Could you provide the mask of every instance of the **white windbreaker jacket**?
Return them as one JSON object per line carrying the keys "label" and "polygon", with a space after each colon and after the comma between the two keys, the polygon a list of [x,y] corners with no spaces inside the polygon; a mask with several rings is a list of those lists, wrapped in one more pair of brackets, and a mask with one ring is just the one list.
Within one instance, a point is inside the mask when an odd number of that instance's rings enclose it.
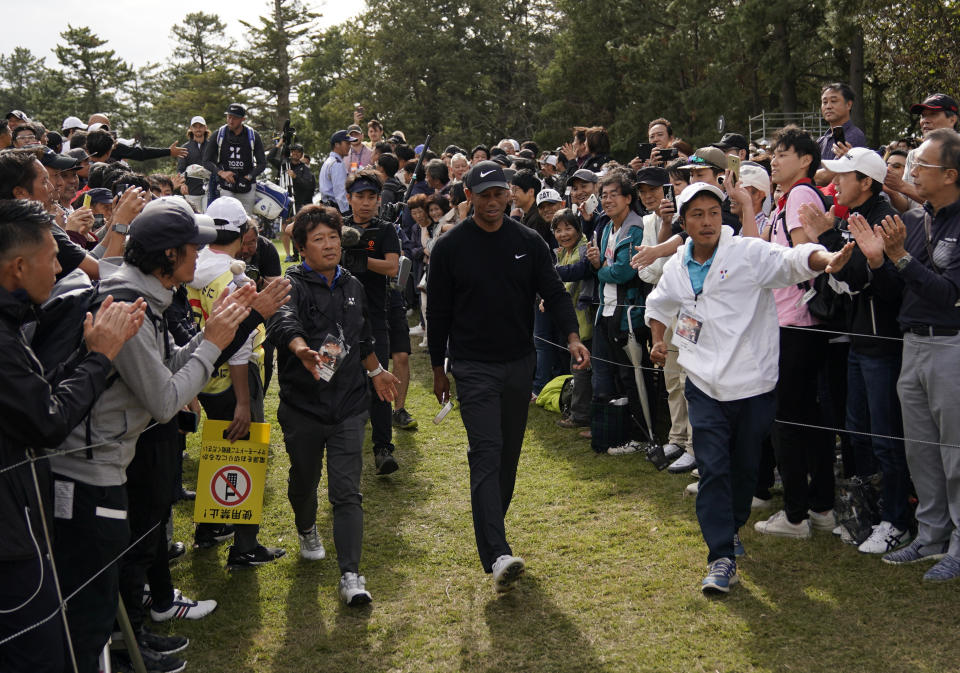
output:
{"label": "white windbreaker jacket", "polygon": [[644,318],[648,326],[653,318],[669,327],[680,313],[702,322],[696,344],[675,334],[672,341],[679,349],[679,363],[695,385],[708,395],[719,401],[731,401],[765,393],[775,388],[778,380],[779,342],[779,325],[772,289],[786,287],[815,277],[819,274],[808,267],[809,256],[816,250],[824,250],[823,246],[807,243],[791,248],[769,243],[760,239],[734,236],[731,228],[723,225],[715,257],[705,278],[701,295],[695,297],[684,258],[687,245],[681,247],[664,265],[662,277],[647,299]]}

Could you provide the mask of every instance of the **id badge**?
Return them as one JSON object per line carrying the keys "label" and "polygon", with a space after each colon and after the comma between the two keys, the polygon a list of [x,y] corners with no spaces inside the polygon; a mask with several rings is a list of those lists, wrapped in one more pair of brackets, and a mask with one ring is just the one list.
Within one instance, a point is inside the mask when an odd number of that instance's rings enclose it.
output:
{"label": "id badge", "polygon": [[691,349],[697,345],[703,324],[703,320],[698,315],[684,311],[680,311],[674,332],[675,337],[674,342],[679,348]]}
{"label": "id badge", "polygon": [[69,520],[73,518],[75,482],[70,481],[54,480],[54,514],[55,518]]}
{"label": "id badge", "polygon": [[347,353],[343,340],[328,334],[318,351],[320,362],[316,367],[318,374],[323,381],[330,381],[345,358]]}

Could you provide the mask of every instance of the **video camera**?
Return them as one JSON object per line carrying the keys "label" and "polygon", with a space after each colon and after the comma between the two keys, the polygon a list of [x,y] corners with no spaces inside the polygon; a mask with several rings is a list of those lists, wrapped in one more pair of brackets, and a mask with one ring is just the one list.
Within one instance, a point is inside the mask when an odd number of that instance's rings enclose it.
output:
{"label": "video camera", "polygon": [[398,220],[406,206],[406,202],[398,201],[386,205],[382,208],[381,217],[388,221],[394,222]]}
{"label": "video camera", "polygon": [[[374,249],[376,238],[380,232],[378,227],[370,227],[365,229],[344,225],[341,234],[342,255],[340,264],[352,274],[357,275],[366,271],[369,252]],[[392,289],[401,289],[405,287],[412,265],[411,260],[405,256],[400,255],[398,273],[388,279]],[[391,226],[388,222],[384,226]],[[404,206],[401,202],[400,207]]]}
{"label": "video camera", "polygon": [[282,149],[282,154],[283,158],[288,159],[290,154],[290,147],[293,143],[296,133],[296,129],[292,127],[289,118],[284,123],[282,133],[281,131]]}

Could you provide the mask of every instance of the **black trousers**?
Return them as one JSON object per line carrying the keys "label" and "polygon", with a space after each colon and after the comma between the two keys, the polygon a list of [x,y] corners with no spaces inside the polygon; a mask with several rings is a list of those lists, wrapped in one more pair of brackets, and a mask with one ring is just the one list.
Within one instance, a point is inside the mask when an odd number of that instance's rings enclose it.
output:
{"label": "black trousers", "polygon": [[[232,421],[235,412],[236,402],[236,397],[233,386],[220,394],[199,394],[198,398],[208,418],[212,420]],[[248,379],[251,401],[251,422],[264,422],[264,390],[257,365],[252,363],[247,366],[249,370]],[[256,548],[258,544],[257,537],[259,529],[259,524],[234,524],[234,546],[237,552],[244,553]],[[197,525],[197,534],[201,534],[205,531],[213,528],[216,524],[202,523]]]}
{"label": "black trousers", "polygon": [[776,458],[783,483],[784,507],[788,520],[792,523],[799,523],[808,517],[808,510],[821,512],[832,509],[834,498],[834,445],[831,433],[793,424],[823,425],[818,398],[818,371],[826,355],[827,335],[811,330],[803,330],[780,327],[780,373],[777,391],[777,420],[789,422],[774,423],[774,445]]}
{"label": "black trousers", "polygon": [[[55,517],[54,522],[54,553],[62,592],[65,598],[93,577],[91,582],[67,603],[67,617],[79,673],[97,673],[99,655],[111,634],[118,607],[119,583],[119,564],[116,560],[130,542],[130,530],[127,515],[126,485],[104,487],[90,485],[53,473],[54,483],[73,484],[73,504],[66,508],[71,518]],[[63,667],[70,671],[69,656]]]}
{"label": "black trousers", "polygon": [[298,532],[307,532],[315,525],[318,504],[317,489],[321,478],[324,454],[326,452],[328,475],[328,499],[333,508],[333,534],[340,572],[359,572],[363,531],[362,495],[360,491],[360,482],[362,470],[362,449],[366,419],[365,413],[348,418],[336,425],[323,424],[313,417],[281,401],[277,413],[290,463],[288,479],[288,498],[292,507]]}
{"label": "black trousers", "polygon": [[179,467],[180,444],[177,420],[157,425],[141,434],[138,439],[135,456],[127,470],[127,494],[131,541],[147,535],[125,555],[120,566],[120,592],[134,631],[140,631],[145,618],[142,596],[144,584],[149,582],[156,609],[163,610],[171,605],[174,597],[167,552],[166,524],[173,501],[173,488]]}
{"label": "black trousers", "polygon": [[[45,619],[57,609],[58,603],[52,569],[45,556],[30,559],[0,562],[0,610],[12,610],[22,604],[26,603],[22,608],[8,614],[0,614],[0,639],[6,638],[29,626]],[[52,619],[0,646],[0,671],[7,673],[60,673],[69,669],[63,665],[70,658],[66,653],[62,618],[58,615]],[[42,531],[34,530],[40,549],[44,548]]]}
{"label": "black trousers", "polygon": [[[371,426],[371,436],[374,449],[384,447],[393,449],[392,438],[392,403],[380,400],[370,379],[371,400],[369,410]],[[389,330],[385,318],[383,324],[373,321],[374,350],[381,365],[385,368],[389,367],[390,353]]]}
{"label": "black trousers", "polygon": [[476,542],[482,566],[485,572],[491,572],[493,563],[499,556],[512,553],[505,534],[504,517],[511,503],[526,423],[537,356],[533,352],[523,358],[509,362],[487,362],[458,360],[453,363],[452,372],[456,380],[461,416],[468,436],[469,448],[468,455],[471,483],[471,501]]}

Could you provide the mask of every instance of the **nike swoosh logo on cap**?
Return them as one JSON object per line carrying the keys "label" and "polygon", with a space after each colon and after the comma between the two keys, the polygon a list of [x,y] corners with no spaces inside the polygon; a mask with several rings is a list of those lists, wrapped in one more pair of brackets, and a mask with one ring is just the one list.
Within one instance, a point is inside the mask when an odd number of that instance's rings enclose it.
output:
{"label": "nike swoosh logo on cap", "polygon": [[526,253],[522,254],[515,254],[515,259],[520,259],[526,256]]}
{"label": "nike swoosh logo on cap", "polygon": [[483,178],[492,173],[495,172],[495,169],[493,169],[486,172],[481,172],[479,176],[481,177],[479,178]]}

